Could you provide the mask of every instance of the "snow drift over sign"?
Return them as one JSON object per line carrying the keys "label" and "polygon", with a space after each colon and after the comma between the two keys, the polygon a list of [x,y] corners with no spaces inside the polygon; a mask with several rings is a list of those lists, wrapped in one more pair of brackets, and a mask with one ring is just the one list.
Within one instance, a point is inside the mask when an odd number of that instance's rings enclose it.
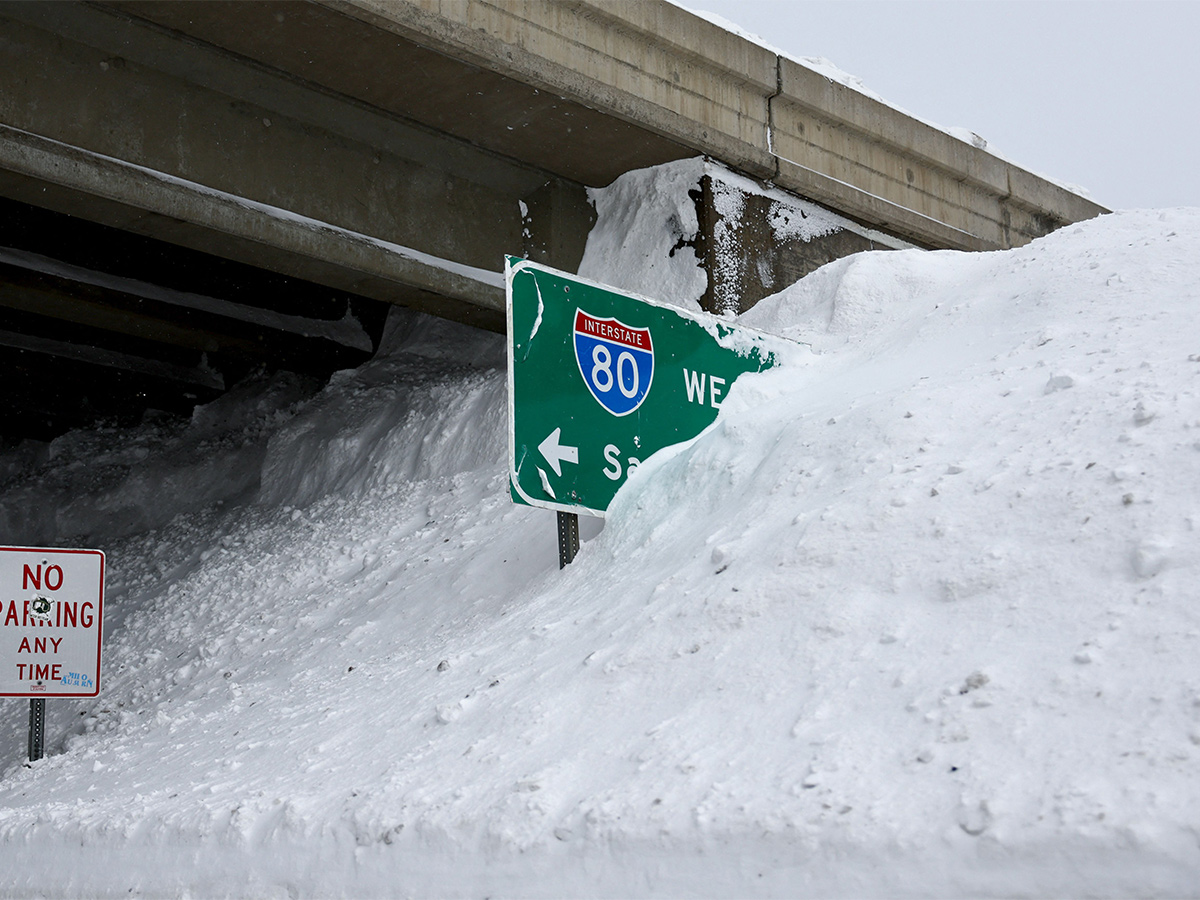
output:
{"label": "snow drift over sign", "polygon": [[[838,231],[850,231],[885,247],[912,247],[909,243],[863,226],[818,205],[777,188],[760,184],[714,161],[699,157],[627,172],[605,188],[589,188],[589,196],[596,209],[597,221],[590,233],[578,272],[580,276],[662,302],[698,312],[708,286],[708,275],[695,249],[701,238],[697,213],[703,178],[707,178],[716,219],[707,242],[708,263],[715,272],[728,274],[708,301],[711,311],[737,310],[741,304],[734,287],[755,276],[739,274],[747,262],[738,243],[747,196],[759,196],[768,199],[766,218],[776,242],[810,241]],[[760,267],[757,276],[765,286],[774,286]]]}
{"label": "snow drift over sign", "polygon": [[707,276],[692,246],[699,232],[695,202],[688,192],[698,188],[707,166],[703,158],[699,157],[626,173],[604,189],[589,188],[589,196],[596,208],[597,222],[589,236],[578,275],[693,311],[700,311],[698,301],[707,287]]}
{"label": "snow drift over sign", "polygon": [[[440,324],[295,404],[238,404],[277,451],[276,500],[190,507],[181,488],[159,498],[174,519],[107,544],[111,571],[105,694],[96,702],[49,704],[48,758],[24,768],[24,707],[0,722],[2,895],[401,896],[1196,896],[1200,873],[1195,835],[1200,749],[1200,612],[1195,601],[1200,565],[1200,210],[1107,215],[1005,253],[873,252],[833,263],[742,317],[809,345],[791,365],[737,382],[708,433],[644,461],[571,567],[556,569],[554,516],[509,502],[500,427],[503,375],[492,338]],[[57,484],[86,488],[88,473],[125,435],[77,434],[56,449]],[[143,444],[147,467],[194,459],[201,439],[189,425],[171,446]],[[5,490],[53,507],[61,501],[32,471],[11,475]],[[259,460],[228,475],[251,483],[265,471]]]}
{"label": "snow drift over sign", "polygon": [[[459,327],[445,321],[395,310],[389,319],[378,358],[364,368],[336,373],[325,391],[271,436],[263,459],[259,502],[271,506],[289,505],[304,507],[330,493],[352,498],[397,482],[418,481],[474,469],[504,457],[504,386],[495,379],[492,367],[503,366],[503,346],[495,335]],[[469,359],[484,370],[472,376],[460,372],[461,361]]]}

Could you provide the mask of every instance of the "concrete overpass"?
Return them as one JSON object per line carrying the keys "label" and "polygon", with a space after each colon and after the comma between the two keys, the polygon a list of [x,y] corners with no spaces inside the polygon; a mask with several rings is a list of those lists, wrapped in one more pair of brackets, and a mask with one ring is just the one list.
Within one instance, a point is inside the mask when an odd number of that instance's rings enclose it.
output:
{"label": "concrete overpass", "polygon": [[[1105,210],[1065,190],[660,0],[364,0],[19,2],[0,4],[0,361],[16,387],[0,405],[5,437],[48,435],[90,417],[153,405],[178,410],[215,395],[258,365],[324,373],[369,356],[388,304],[399,304],[494,329],[503,328],[502,256],[516,251],[574,271],[594,217],[585,187],[606,185],[625,171],[703,154],[896,239],[923,247],[980,250],[1008,248]],[[798,252],[770,240],[753,245],[783,268],[808,265],[871,245],[859,228]],[[718,215],[708,189],[699,196],[705,233],[696,245],[710,267],[710,305],[734,293],[743,307],[757,299],[753,285],[722,284],[714,263]]]}

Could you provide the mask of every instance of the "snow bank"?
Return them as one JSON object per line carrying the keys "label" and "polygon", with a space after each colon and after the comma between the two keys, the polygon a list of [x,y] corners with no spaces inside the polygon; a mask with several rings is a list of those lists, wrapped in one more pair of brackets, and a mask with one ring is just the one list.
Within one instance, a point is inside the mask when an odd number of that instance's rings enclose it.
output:
{"label": "snow bank", "polygon": [[[882,252],[838,260],[743,317],[811,347],[791,366],[739,381],[708,434],[644,462],[573,565],[557,571],[552,515],[510,504],[504,479],[502,366],[497,339],[424,319],[395,323],[382,356],[309,396],[270,386],[234,404],[243,419],[226,434],[258,435],[259,456],[229,466],[229,479],[260,485],[221,506],[191,503],[186,482],[158,497],[173,518],[107,543],[111,574],[104,692],[100,700],[49,703],[48,758],[23,767],[24,703],[13,702],[0,732],[0,895],[400,896],[806,896],[1196,895],[1200,679],[1192,662],[1200,637],[1195,595],[1200,494],[1200,210],[1108,215],[1003,254]],[[54,507],[68,485],[83,495],[117,443],[148,450],[129,475],[202,456],[204,411],[183,428],[68,436],[41,469],[11,476],[5,494]],[[116,477],[95,489],[124,500]]]}
{"label": "snow bank", "polygon": [[[700,301],[708,286],[708,276],[695,248],[701,233],[696,210],[706,175],[718,217],[713,227],[709,252],[714,270],[730,273],[713,305],[737,311],[740,297],[726,295],[744,280],[738,273],[747,264],[738,246],[747,196],[763,196],[770,201],[766,215],[775,240],[807,242],[838,231],[848,231],[869,238],[877,247],[910,248],[911,244],[856,223],[825,208],[774,187],[762,185],[714,161],[699,156],[625,173],[606,188],[589,188],[588,193],[598,215],[578,271],[580,276],[692,311],[701,311]],[[772,286],[761,270],[757,273],[764,285]]]}
{"label": "snow bank", "polygon": [[589,196],[597,212],[597,225],[589,235],[578,275],[694,311],[700,311],[699,300],[707,286],[707,276],[692,244],[700,233],[695,202],[689,191],[698,191],[707,163],[700,157],[625,173],[604,189],[589,188]]}
{"label": "snow bank", "polygon": [[314,380],[284,373],[272,379],[250,379],[207,406],[198,408],[191,423],[152,413],[136,428],[101,427],[94,430],[70,432],[46,444],[31,441],[0,455],[0,472],[7,476],[0,494],[0,531],[8,544],[68,546],[113,539],[167,524],[177,515],[252,495],[259,486],[260,469],[269,435],[320,387]]}

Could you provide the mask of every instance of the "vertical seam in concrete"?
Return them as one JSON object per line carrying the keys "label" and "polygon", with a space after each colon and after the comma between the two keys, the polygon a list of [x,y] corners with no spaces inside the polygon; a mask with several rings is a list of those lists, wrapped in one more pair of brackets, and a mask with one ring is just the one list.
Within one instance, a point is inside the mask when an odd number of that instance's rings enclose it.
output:
{"label": "vertical seam in concrete", "polygon": [[1009,202],[1013,196],[1012,183],[1012,168],[1006,168],[1006,181],[1007,191],[997,202],[1003,245],[1003,249],[1009,249],[1013,247],[1011,231],[1011,212],[1009,208]]}
{"label": "vertical seam in concrete", "polygon": [[780,158],[776,155],[773,141],[774,121],[774,100],[783,93],[782,56],[776,55],[775,63],[776,77],[776,85],[775,92],[767,97],[766,126],[767,152],[771,155],[773,163],[772,181],[778,178],[781,169]]}

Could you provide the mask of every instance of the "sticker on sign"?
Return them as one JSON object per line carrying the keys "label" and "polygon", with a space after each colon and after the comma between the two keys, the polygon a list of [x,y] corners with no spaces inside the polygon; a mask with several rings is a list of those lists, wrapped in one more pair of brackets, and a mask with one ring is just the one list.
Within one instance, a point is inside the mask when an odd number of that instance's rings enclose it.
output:
{"label": "sticker on sign", "polygon": [[693,313],[582,279],[526,260],[509,256],[506,264],[508,355],[510,491],[515,502],[561,511],[603,516],[615,494],[634,468],[656,451],[697,436],[716,419],[723,399],[739,376],[773,367],[795,344],[706,315]]}
{"label": "sticker on sign", "polygon": [[97,697],[100,685],[105,557],[102,551],[48,548],[0,547],[0,697]]}

